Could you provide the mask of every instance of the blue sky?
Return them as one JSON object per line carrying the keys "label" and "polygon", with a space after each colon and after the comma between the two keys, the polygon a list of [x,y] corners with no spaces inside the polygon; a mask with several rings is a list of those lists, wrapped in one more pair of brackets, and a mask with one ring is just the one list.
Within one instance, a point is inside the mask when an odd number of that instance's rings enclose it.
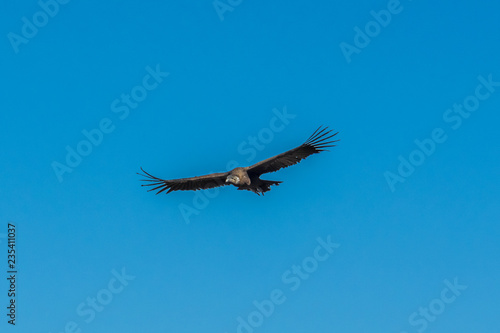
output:
{"label": "blue sky", "polygon": [[[8,280],[1,282],[2,328],[22,332],[399,332],[484,332],[497,330],[500,269],[500,215],[498,123],[500,119],[499,6],[497,2],[413,1],[274,2],[235,0],[185,2],[89,2],[44,0],[4,3],[1,23],[2,87],[0,133],[0,237],[3,259],[2,271],[7,277],[7,223],[16,225],[16,329],[6,322]],[[338,147],[263,178],[285,181],[263,197],[228,186],[217,191],[177,192],[157,196],[140,186],[139,167],[161,178],[181,178],[225,170],[233,162],[245,166],[299,145],[321,124],[340,131]]]}

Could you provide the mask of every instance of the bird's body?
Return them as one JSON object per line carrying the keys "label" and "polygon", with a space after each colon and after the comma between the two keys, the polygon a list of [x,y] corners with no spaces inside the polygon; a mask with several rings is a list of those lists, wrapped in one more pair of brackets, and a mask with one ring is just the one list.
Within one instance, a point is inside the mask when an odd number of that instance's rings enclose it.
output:
{"label": "bird's body", "polygon": [[192,190],[207,189],[231,184],[239,188],[237,190],[248,190],[260,195],[270,190],[272,185],[279,185],[282,181],[273,181],[260,179],[261,174],[277,171],[282,168],[296,164],[310,155],[318,153],[324,150],[328,147],[333,147],[332,143],[339,140],[327,141],[338,133],[330,134],[332,132],[320,127],[313,134],[305,143],[298,147],[290,150],[247,167],[238,167],[228,172],[218,173],[195,177],[169,180],[160,179],[148,173],[141,168],[144,173],[142,176],[146,177],[145,181],[150,182],[142,186],[154,186],[150,191],[158,190],[157,194],[167,190],[166,194],[178,190]]}
{"label": "bird's body", "polygon": [[239,188],[237,190],[248,190],[258,194],[266,192],[270,190],[270,185],[279,185],[282,181],[274,181],[262,180],[258,175],[254,174],[248,174],[249,167],[243,168],[244,167],[239,167],[230,171],[229,175],[226,179],[226,182],[230,183]]}

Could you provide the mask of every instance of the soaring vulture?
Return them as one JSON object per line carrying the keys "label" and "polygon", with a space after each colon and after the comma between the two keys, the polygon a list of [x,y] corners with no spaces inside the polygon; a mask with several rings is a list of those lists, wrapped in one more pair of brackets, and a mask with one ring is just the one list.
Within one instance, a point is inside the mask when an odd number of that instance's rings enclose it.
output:
{"label": "soaring vulture", "polygon": [[148,191],[158,191],[156,194],[166,191],[169,193],[173,191],[179,191],[207,189],[231,184],[235,186],[240,190],[246,190],[251,191],[259,195],[269,191],[271,185],[279,185],[282,181],[261,180],[260,176],[265,173],[275,172],[281,169],[298,163],[302,160],[313,154],[319,153],[325,150],[329,147],[335,147],[333,143],[340,140],[334,140],[328,141],[338,133],[331,134],[332,130],[328,130],[328,126],[323,128],[320,126],[303,144],[295,148],[247,167],[238,167],[230,171],[194,177],[169,180],[160,179],[150,174],[141,168],[143,174],[137,173],[146,178],[141,180],[147,182],[141,186],[152,186]]}

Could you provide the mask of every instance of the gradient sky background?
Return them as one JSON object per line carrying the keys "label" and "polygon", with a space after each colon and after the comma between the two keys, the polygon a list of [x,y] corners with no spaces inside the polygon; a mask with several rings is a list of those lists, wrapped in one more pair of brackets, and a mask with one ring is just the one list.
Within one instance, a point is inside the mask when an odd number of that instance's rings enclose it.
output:
{"label": "gradient sky background", "polygon": [[[347,62],[339,46],[342,42],[354,44],[355,26],[362,28],[374,18],[369,12],[388,8],[388,1],[295,2],[285,1],[243,1],[219,17],[211,1],[142,3],[137,1],[88,2],[72,1],[59,7],[59,11],[15,52],[8,33],[21,34],[24,16],[30,21],[42,9],[36,1],[4,2],[2,13],[0,128],[0,234],[3,277],[6,269],[6,234],[8,221],[17,225],[18,267],[17,332],[63,332],[73,321],[82,332],[238,332],[238,316],[246,319],[256,309],[253,302],[267,300],[274,289],[280,289],[286,298],[253,332],[492,332],[500,326],[498,311],[500,268],[499,152],[500,86],[456,129],[442,118],[446,111],[475,93],[479,76],[500,81],[498,1],[400,1],[402,10]],[[161,178],[179,178],[226,170],[229,160],[245,166],[299,145],[322,123],[340,131],[341,143],[332,149],[265,178],[285,181],[263,197],[227,186],[185,220],[178,207],[193,206],[194,191],[155,196],[140,186],[139,167]],[[417,147],[414,141],[428,139],[435,128],[442,128],[447,139],[392,192],[383,173],[398,173],[399,157],[407,158]],[[65,163],[67,145],[73,149],[85,138],[81,131],[95,129],[106,117],[114,128],[60,183],[52,167],[53,162]],[[314,253],[318,238],[341,244],[294,292],[281,276]],[[112,103],[142,83],[148,67],[155,68],[171,73],[128,114],[112,112]],[[105,297],[115,269],[136,277],[91,319],[76,312],[80,304],[95,296]],[[237,148],[269,126],[276,112],[285,110],[294,116],[252,160]],[[468,287],[429,324],[410,324],[409,317],[421,307],[438,306],[442,290],[455,279]],[[1,329],[13,330],[5,315],[7,280],[0,280]]]}

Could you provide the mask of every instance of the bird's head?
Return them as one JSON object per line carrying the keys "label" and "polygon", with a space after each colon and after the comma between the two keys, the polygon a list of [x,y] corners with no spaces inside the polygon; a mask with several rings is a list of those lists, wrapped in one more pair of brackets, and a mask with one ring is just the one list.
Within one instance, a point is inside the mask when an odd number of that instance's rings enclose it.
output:
{"label": "bird's head", "polygon": [[237,176],[233,175],[229,175],[226,179],[226,183],[231,183],[235,185],[238,185],[240,182],[240,178]]}

